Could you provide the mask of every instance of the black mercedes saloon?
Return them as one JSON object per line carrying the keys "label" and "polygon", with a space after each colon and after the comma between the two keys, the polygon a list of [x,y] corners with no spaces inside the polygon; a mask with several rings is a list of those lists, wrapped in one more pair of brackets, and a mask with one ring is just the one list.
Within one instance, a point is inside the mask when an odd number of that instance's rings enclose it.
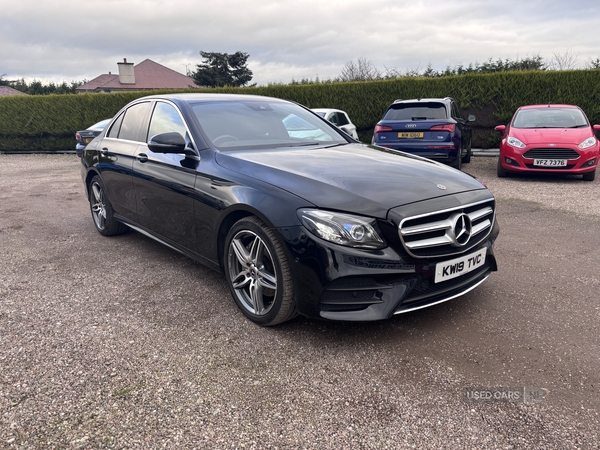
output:
{"label": "black mercedes saloon", "polygon": [[235,302],[247,318],[260,325],[276,325],[298,316],[347,321],[373,321],[447,301],[477,288],[497,267],[493,245],[499,231],[494,197],[484,185],[472,176],[436,162],[386,148],[361,144],[303,106],[280,99],[249,95],[211,94],[174,94],[143,97],[127,104],[83,151],[81,170],[96,230],[107,237],[134,229],[224,274]]}

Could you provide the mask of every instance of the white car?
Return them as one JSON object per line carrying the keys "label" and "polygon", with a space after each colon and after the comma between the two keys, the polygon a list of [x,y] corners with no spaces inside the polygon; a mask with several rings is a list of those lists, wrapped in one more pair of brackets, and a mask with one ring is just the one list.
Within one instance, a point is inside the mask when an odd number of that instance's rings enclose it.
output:
{"label": "white car", "polygon": [[311,110],[335,125],[344,131],[352,137],[357,140],[359,139],[357,134],[356,127],[351,121],[347,113],[341,110],[336,109],[324,108],[315,108]]}

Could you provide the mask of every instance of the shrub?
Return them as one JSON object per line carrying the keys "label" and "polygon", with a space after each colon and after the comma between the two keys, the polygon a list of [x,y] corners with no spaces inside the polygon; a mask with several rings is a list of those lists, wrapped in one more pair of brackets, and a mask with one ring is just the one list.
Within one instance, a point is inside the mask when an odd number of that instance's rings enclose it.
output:
{"label": "shrub", "polygon": [[[270,96],[295,101],[310,108],[327,107],[346,110],[357,127],[362,142],[370,142],[374,126],[384,113],[391,102],[399,98],[405,99],[449,96],[457,99],[465,114],[475,114],[478,119],[473,125],[473,146],[484,148],[497,145],[501,135],[493,131],[494,125],[507,123],[517,107],[527,104],[564,103],[580,105],[593,123],[600,123],[600,70],[575,70],[571,71],[527,71],[461,75],[444,77],[414,77],[362,82],[342,82],[264,86],[260,87],[197,89],[178,92],[240,93]],[[146,95],[170,91],[139,91],[123,93],[2,97],[0,101],[0,150],[61,150],[74,148],[74,132],[103,119],[114,116],[129,101]]]}

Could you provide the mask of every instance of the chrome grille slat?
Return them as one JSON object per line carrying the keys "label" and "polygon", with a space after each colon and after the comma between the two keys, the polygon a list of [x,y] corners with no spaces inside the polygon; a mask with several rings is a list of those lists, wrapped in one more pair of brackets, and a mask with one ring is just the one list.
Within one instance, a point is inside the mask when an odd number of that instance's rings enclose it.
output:
{"label": "chrome grille slat", "polygon": [[493,214],[493,210],[491,207],[487,207],[477,211],[468,214],[469,216],[472,221],[476,221],[481,218],[487,215],[492,214]]}
{"label": "chrome grille slat", "polygon": [[404,236],[408,236],[418,234],[434,231],[438,231],[447,229],[453,226],[451,222],[447,220],[433,222],[425,226],[418,225],[406,228],[401,230],[401,231]]}
{"label": "chrome grille slat", "polygon": [[414,250],[417,249],[451,244],[451,240],[448,237],[444,236],[443,237],[427,239],[405,244],[410,248]]}
{"label": "chrome grille slat", "polygon": [[[445,210],[436,211],[426,214],[404,218],[399,225],[399,236],[405,248],[410,255],[419,258],[424,258],[457,255],[469,250],[484,240],[490,234],[495,218],[495,201],[491,199],[485,201]],[[468,240],[464,239],[459,242],[458,235],[462,233],[463,224],[467,222],[470,234]]]}
{"label": "chrome grille slat", "polygon": [[487,220],[486,221],[476,224],[478,225],[473,226],[472,232],[472,236],[473,236],[483,231],[491,226],[491,221]]}

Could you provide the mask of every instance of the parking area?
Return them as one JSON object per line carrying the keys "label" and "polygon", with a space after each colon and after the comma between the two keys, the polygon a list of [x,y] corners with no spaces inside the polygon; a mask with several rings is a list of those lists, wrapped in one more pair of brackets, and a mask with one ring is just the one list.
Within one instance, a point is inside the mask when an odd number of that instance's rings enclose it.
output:
{"label": "parking area", "polygon": [[[224,277],[135,232],[108,239],[95,232],[75,155],[0,155],[0,447],[55,448],[408,448],[596,448],[600,438],[600,254],[600,181],[584,182],[575,177],[524,177],[496,178],[496,157],[476,157],[462,169],[484,181],[497,198],[501,233],[495,247],[500,269],[477,289],[453,301],[376,323],[335,323],[299,318],[275,328],[260,328],[244,318],[232,300]],[[536,391],[535,402],[469,399],[465,392],[499,392]]]}

